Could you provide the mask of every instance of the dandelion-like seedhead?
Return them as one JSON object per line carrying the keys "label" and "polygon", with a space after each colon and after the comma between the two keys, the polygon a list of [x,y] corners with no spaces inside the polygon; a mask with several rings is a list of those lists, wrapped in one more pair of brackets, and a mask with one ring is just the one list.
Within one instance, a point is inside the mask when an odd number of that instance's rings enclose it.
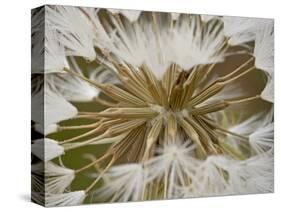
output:
{"label": "dandelion-like seedhead", "polygon": [[[273,186],[273,35],[273,20],[262,19],[133,11],[57,6],[47,6],[32,11],[32,55],[36,59],[32,66],[32,82],[33,130],[43,135],[33,140],[32,151],[34,156],[32,168],[33,201],[49,206],[59,206],[98,202],[132,201],[194,197],[217,195],[273,192]],[[44,67],[40,66],[43,57]]]}

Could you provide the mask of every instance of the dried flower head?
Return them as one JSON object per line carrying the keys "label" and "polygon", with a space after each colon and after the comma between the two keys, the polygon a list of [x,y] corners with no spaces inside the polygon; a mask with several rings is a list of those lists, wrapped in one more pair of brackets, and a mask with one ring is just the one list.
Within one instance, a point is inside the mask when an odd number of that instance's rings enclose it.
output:
{"label": "dried flower head", "polygon": [[[130,201],[230,194],[240,194],[272,191],[273,185],[273,43],[273,24],[271,20],[248,18],[225,17],[115,10],[57,6],[48,6],[44,8],[46,15],[45,34],[48,47],[57,46],[47,53],[58,60],[50,65],[44,74],[45,93],[40,90],[41,76],[34,76],[34,105],[40,107],[42,95],[45,95],[46,120],[35,119],[35,129],[41,129],[47,138],[41,140],[47,151],[52,152],[45,162],[49,168],[51,159],[56,165],[50,166],[60,173],[56,178],[46,199],[48,205],[70,205],[85,202]],[[94,148],[93,156],[88,164],[77,162],[77,153],[80,157],[87,152]],[[74,178],[90,181],[88,185],[71,183]],[[68,161],[76,160],[76,167],[72,167]],[[63,60],[55,57],[64,52]],[[38,43],[34,43],[34,51],[38,51]],[[70,168],[57,168],[64,165]],[[38,146],[36,140],[33,146]],[[36,26],[41,24],[34,22]]]}

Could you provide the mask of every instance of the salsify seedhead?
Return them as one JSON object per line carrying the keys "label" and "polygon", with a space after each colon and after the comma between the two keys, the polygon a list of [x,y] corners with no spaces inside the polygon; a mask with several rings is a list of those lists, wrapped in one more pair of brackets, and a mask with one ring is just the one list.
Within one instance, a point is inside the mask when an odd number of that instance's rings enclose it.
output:
{"label": "salsify seedhead", "polygon": [[[32,39],[32,55],[38,59],[32,65],[32,102],[35,112],[44,106],[45,112],[43,120],[39,112],[33,114],[33,129],[45,136],[33,140],[32,149],[34,156],[33,169],[33,200],[48,206],[70,205],[94,202],[134,201],[219,195],[273,192],[273,20],[262,19],[135,11],[113,10],[57,6],[46,6],[33,12]],[[44,68],[40,67],[40,60],[44,59]]]}

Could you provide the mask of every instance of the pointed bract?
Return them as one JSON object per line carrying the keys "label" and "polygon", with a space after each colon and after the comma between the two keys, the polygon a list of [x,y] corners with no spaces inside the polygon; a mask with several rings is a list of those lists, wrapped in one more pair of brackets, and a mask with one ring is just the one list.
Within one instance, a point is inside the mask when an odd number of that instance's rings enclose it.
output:
{"label": "pointed bract", "polygon": [[259,31],[259,29],[265,25],[267,25],[271,20],[267,19],[249,18],[242,17],[238,17],[224,16],[222,19],[224,23],[224,32],[225,36],[229,37],[229,44],[234,45],[239,45],[250,41],[254,41],[256,37],[256,35]]}
{"label": "pointed bract", "polygon": [[35,126],[35,130],[41,133],[46,136],[46,135],[56,132],[58,129],[58,125],[56,124],[52,124],[44,126],[44,125],[42,126],[41,124],[37,123],[33,126]]}
{"label": "pointed bract", "polygon": [[35,155],[43,161],[48,161],[53,159],[63,154],[64,154],[64,148],[61,146],[54,140],[47,138],[41,138],[43,139],[38,139],[33,141],[33,143],[31,147],[32,149],[32,153]]}
{"label": "pointed bract", "polygon": [[73,206],[77,205],[82,204],[84,200],[86,197],[86,193],[83,191],[72,191],[74,192],[70,192],[61,194],[46,194],[45,202],[45,206],[47,207],[64,206]]}
{"label": "pointed bract", "polygon": [[269,102],[273,103],[274,101],[274,73],[272,73],[271,76],[268,76],[267,83],[264,89],[261,94],[261,98]]}
{"label": "pointed bract", "polygon": [[57,73],[63,72],[63,69],[68,67],[68,62],[67,62],[64,48],[59,42],[59,36],[57,32],[55,31],[46,29],[45,36],[45,47],[44,52],[44,73],[50,73],[55,72],[53,73],[59,72]]}
{"label": "pointed bract", "polygon": [[32,45],[31,52],[33,60],[32,61],[32,73],[51,73],[62,72],[64,67],[67,67],[67,61],[66,61],[64,48],[59,42],[59,37],[57,31],[50,29],[50,25],[48,23],[45,19],[45,6],[38,11],[32,14]]}
{"label": "pointed bract", "polygon": [[256,67],[265,71],[270,74],[273,73],[274,65],[274,36],[273,21],[266,24],[265,24],[258,29],[257,32],[255,39],[255,46],[254,50],[255,62]]}
{"label": "pointed bract", "polygon": [[52,89],[45,88],[44,98],[45,118],[44,120],[45,126],[49,126],[50,124],[54,124],[60,122],[60,121],[69,119],[77,115],[78,112],[76,108],[71,104],[65,100],[63,96],[59,94],[52,91],[50,90]]}
{"label": "pointed bract", "polygon": [[268,23],[259,28],[257,35],[256,34],[254,53],[255,59],[255,63],[256,67],[266,72],[267,79],[267,83],[264,89],[261,94],[261,97],[265,100],[273,103],[274,99],[274,36],[273,21],[268,21]]}
{"label": "pointed bract", "polygon": [[249,141],[251,146],[255,152],[255,153],[259,153],[258,154],[266,152],[272,149],[273,147],[274,132],[273,115],[273,109],[271,109],[269,113],[264,117],[263,118],[261,123],[257,129],[249,136]]}
{"label": "pointed bract", "polygon": [[57,194],[62,193],[65,191],[65,190],[71,183],[75,177],[75,171],[71,169],[65,168],[57,165],[51,162],[47,162],[46,164],[45,162],[45,189],[47,193]]}
{"label": "pointed bract", "polygon": [[80,56],[92,62],[96,57],[96,53],[94,48],[93,29],[91,22],[88,17],[84,13],[82,8],[75,7],[59,6],[47,6],[46,9],[46,19],[47,23],[49,23],[52,28],[60,33],[59,42],[65,47],[65,51],[66,55],[76,56]]}
{"label": "pointed bract", "polygon": [[102,187],[94,192],[93,197],[97,200],[106,200],[114,202],[115,201],[121,202],[125,202],[130,200],[133,201],[137,201],[141,200],[144,191],[145,183],[145,173],[142,164],[123,164],[125,165],[120,165],[112,167],[105,175],[108,179],[108,182]]}
{"label": "pointed bract", "polygon": [[[66,100],[76,102],[88,102],[93,100],[99,93],[99,92],[96,88],[85,81],[76,76],[66,73],[62,74],[55,74],[46,76],[46,80],[47,80],[49,84],[53,85],[56,89]],[[76,74],[80,74],[82,76],[83,76],[82,72],[78,69]]]}

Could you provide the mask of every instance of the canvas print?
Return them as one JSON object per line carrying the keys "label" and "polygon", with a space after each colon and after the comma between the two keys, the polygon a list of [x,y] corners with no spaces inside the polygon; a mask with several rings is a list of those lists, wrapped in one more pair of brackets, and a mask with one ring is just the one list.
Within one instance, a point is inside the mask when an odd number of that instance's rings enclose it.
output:
{"label": "canvas print", "polygon": [[158,200],[229,195],[253,194],[273,192],[274,186],[274,141],[274,22],[270,19],[144,11],[65,6],[47,5],[32,10],[31,52],[32,56],[32,120],[31,124],[32,136],[32,201],[48,207],[117,202]]}

